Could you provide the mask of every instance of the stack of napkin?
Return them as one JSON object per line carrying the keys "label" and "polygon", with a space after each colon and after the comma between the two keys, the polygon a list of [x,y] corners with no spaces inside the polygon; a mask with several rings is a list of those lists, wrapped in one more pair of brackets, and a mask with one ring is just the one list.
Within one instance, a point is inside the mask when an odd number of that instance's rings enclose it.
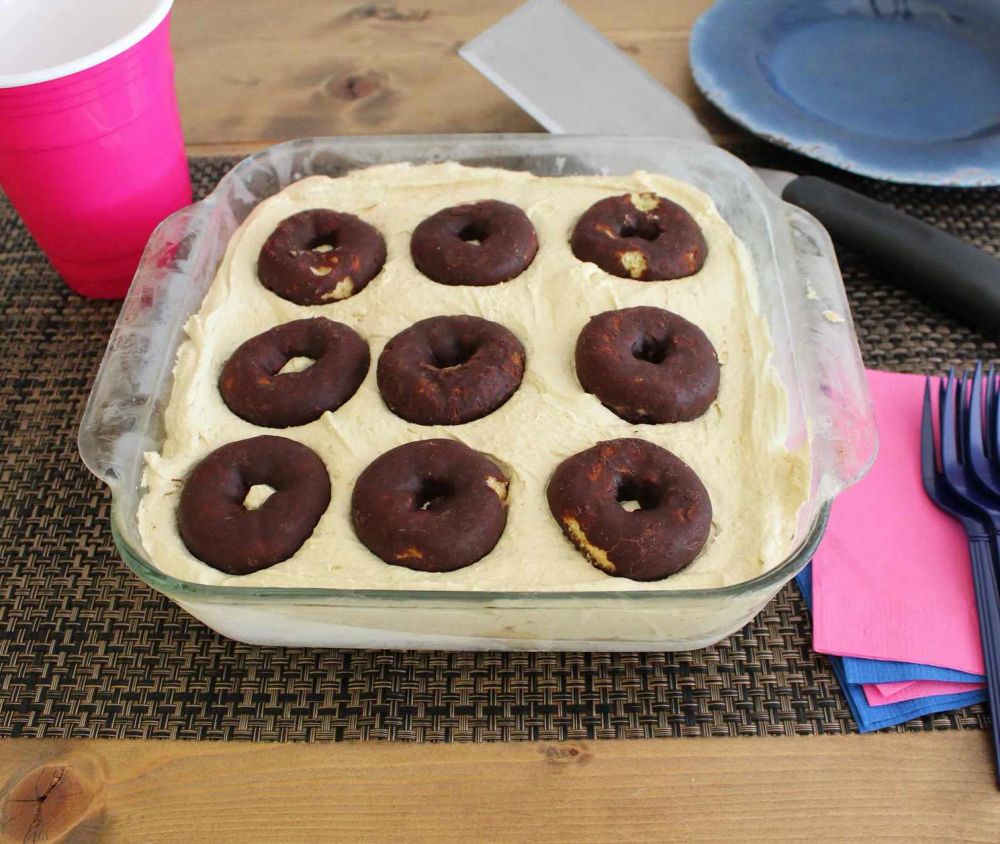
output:
{"label": "stack of napkin", "polygon": [[879,454],[869,474],[835,500],[826,536],[810,565],[796,579],[813,615],[813,643],[816,651],[828,655],[862,733],[889,726],[923,715],[958,708],[985,700],[984,671],[967,540],[960,525],[935,507],[922,488],[920,460],[920,434],[924,377],[869,371],[868,380],[874,403],[879,439]]}

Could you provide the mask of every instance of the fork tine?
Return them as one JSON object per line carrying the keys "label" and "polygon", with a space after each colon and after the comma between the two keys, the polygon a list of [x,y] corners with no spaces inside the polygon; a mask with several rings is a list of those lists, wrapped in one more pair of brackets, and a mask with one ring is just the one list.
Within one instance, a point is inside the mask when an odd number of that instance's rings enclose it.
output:
{"label": "fork tine", "polygon": [[959,371],[956,381],[955,409],[956,429],[956,450],[960,464],[966,465],[969,460],[968,422],[970,406],[967,400],[967,372]]}
{"label": "fork tine", "polygon": [[977,361],[972,378],[967,419],[968,443],[970,452],[974,454],[985,454],[987,450],[983,435],[983,370],[982,361]]}
{"label": "fork tine", "polygon": [[984,387],[983,376],[983,363],[978,361],[972,378],[968,409],[966,414],[967,428],[965,436],[968,448],[966,459],[967,474],[976,481],[987,496],[992,496],[992,506],[996,507],[1000,502],[1000,466],[995,463],[990,455],[991,449],[989,442],[992,436],[991,432],[989,403],[992,399],[992,394],[984,403],[984,389],[990,391],[989,382]]}
{"label": "fork tine", "polygon": [[959,464],[959,458],[957,446],[955,416],[956,381],[954,369],[950,369],[946,380],[941,382],[940,388],[938,413],[939,417],[941,461],[945,474],[949,476],[949,466]]}
{"label": "fork tine", "polygon": [[923,484],[926,492],[933,500],[937,500],[936,477],[937,473],[937,460],[935,443],[934,439],[932,401],[931,393],[932,385],[932,379],[928,376],[925,380],[925,385],[921,423],[921,465]]}
{"label": "fork tine", "polygon": [[996,372],[995,367],[991,364],[989,371],[988,383],[989,387],[987,399],[987,410],[989,415],[988,426],[988,439],[990,443],[990,455],[992,460],[997,460],[1000,455],[1000,377]]}
{"label": "fork tine", "polygon": [[994,452],[992,439],[993,421],[993,415],[992,411],[994,370],[991,363],[984,373],[982,390],[983,394],[983,430],[984,452],[991,460]]}
{"label": "fork tine", "polygon": [[965,408],[963,416],[963,429],[965,432],[967,446],[970,450],[973,444],[970,434],[971,430],[972,415],[976,412],[976,408],[980,408],[980,436],[978,442],[980,451],[982,448],[982,434],[981,399],[979,404],[973,403],[972,389],[976,376],[976,370],[980,365],[978,360],[976,364],[976,369],[966,371],[964,380],[965,386],[963,393]]}

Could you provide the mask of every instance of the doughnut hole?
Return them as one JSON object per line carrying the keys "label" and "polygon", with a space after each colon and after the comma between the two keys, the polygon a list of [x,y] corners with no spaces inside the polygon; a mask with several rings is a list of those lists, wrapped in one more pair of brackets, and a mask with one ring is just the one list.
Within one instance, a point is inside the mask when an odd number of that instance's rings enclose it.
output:
{"label": "doughnut hole", "polygon": [[471,360],[482,345],[478,340],[462,336],[453,336],[447,337],[437,336],[430,339],[430,365],[436,369],[443,370],[451,369],[465,365]]}
{"label": "doughnut hole", "polygon": [[335,250],[339,244],[339,236],[337,231],[330,229],[318,232],[308,239],[303,245],[304,250],[323,254]]}
{"label": "doughnut hole", "polygon": [[658,337],[650,334],[642,334],[634,341],[631,347],[631,351],[634,358],[656,365],[661,364],[666,358],[670,350],[671,342],[671,337],[667,336]]}
{"label": "doughnut hole", "polygon": [[439,510],[455,495],[454,485],[447,480],[435,478],[423,478],[418,481],[414,494],[414,509],[422,511]]}
{"label": "doughnut hole", "polygon": [[243,500],[242,505],[244,509],[249,511],[258,509],[277,491],[268,484],[254,484],[249,489]]}
{"label": "doughnut hole", "polygon": [[458,231],[457,235],[459,239],[472,245],[479,246],[487,239],[490,233],[490,226],[487,220],[473,220],[466,224]]}
{"label": "doughnut hole", "polygon": [[653,510],[660,504],[663,498],[663,491],[660,486],[646,479],[638,478],[634,476],[623,476],[616,492],[616,499],[626,512],[634,512],[638,510]]}
{"label": "doughnut hole", "polygon": [[625,218],[618,232],[618,236],[622,238],[638,238],[651,242],[657,240],[663,231],[659,223],[647,215],[643,214],[634,219]]}
{"label": "doughnut hole", "polygon": [[290,358],[277,370],[276,375],[283,375],[304,372],[316,363],[315,358],[303,355],[297,355]]}

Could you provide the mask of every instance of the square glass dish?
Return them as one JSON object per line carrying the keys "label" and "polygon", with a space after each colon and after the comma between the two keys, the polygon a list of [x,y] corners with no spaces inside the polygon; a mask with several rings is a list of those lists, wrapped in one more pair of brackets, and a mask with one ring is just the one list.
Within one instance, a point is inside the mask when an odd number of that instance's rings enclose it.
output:
{"label": "square glass dish", "polygon": [[[112,335],[79,429],[79,448],[86,466],[113,489],[112,531],[121,556],[135,574],[218,632],[242,641],[260,644],[373,648],[550,650],[685,650],[713,644],[747,623],[809,560],[821,540],[834,496],[863,476],[876,454],[876,432],[861,359],[836,259],[828,235],[810,215],[770,194],[749,167],[717,147],[662,138],[558,136],[540,134],[319,138],[290,141],[248,157],[231,170],[206,199],[167,218],[152,235]],[[500,167],[547,176],[629,174],[637,168],[686,180],[707,193],[748,250],[759,286],[759,303],[775,344],[773,363],[789,395],[789,447],[809,442],[812,471],[811,493],[801,512],[793,550],[784,561],[750,581],[718,588],[639,591],[572,592],[510,592],[239,587],[188,583],[162,573],[142,549],[136,512],[143,493],[143,453],[160,449],[164,440],[164,411],[171,394],[173,366],[188,317],[199,309],[232,234],[256,205],[302,177],[320,174],[335,176],[364,166],[392,162],[428,163],[450,160],[467,165]]]}

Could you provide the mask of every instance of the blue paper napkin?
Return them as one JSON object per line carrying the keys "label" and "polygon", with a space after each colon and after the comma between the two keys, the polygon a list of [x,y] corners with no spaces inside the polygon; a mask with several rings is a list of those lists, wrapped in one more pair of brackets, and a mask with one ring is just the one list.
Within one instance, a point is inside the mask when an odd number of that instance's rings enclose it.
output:
{"label": "blue paper napkin", "polygon": [[930,680],[948,682],[985,682],[985,677],[981,675],[916,663],[909,663],[850,657],[841,657],[847,682],[854,684],[903,682],[918,680]]}
{"label": "blue paper napkin", "polygon": [[[896,725],[924,715],[956,709],[984,701],[986,697],[985,689],[948,695],[938,695],[872,707],[867,701],[860,683],[849,681],[845,670],[845,659],[837,656],[826,656],[842,688],[860,732],[867,732]],[[812,575],[811,566],[807,566],[795,579],[808,606],[812,608]],[[854,665],[855,672],[869,672],[870,676],[875,676],[877,660],[852,659],[852,663],[866,663],[867,665]],[[948,670],[947,674],[960,674],[964,677],[971,676],[973,681],[981,681],[981,677]],[[904,679],[943,679],[937,676],[927,677],[923,676]],[[923,672],[931,666],[915,666],[915,670]],[[864,682],[891,682],[884,678]],[[890,667],[904,663],[888,663]],[[940,672],[945,669],[933,669]],[[895,674],[894,679],[900,676]]]}

